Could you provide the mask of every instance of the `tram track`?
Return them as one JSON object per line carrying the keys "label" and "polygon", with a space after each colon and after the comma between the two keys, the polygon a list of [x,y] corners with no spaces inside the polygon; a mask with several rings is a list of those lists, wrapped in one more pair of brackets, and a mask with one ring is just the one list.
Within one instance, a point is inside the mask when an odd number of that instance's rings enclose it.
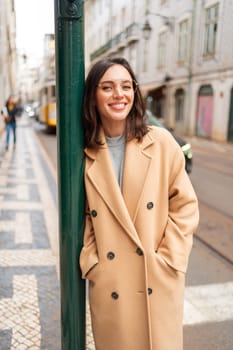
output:
{"label": "tram track", "polygon": [[[233,215],[231,215],[220,208],[217,208],[219,207],[212,205],[214,204],[207,203],[209,202],[202,200],[204,199],[199,199],[199,203],[202,204],[202,205],[207,207],[211,210],[215,211],[223,216],[227,219],[232,221],[232,226],[233,224]],[[233,225],[232,227],[232,232],[233,230]]]}
{"label": "tram track", "polygon": [[232,246],[233,242],[233,217],[215,207],[208,204],[203,201],[199,201],[200,213],[200,221],[199,226],[196,233],[195,232],[194,238],[204,246],[216,256],[233,266]]}
{"label": "tram track", "polygon": [[233,262],[232,250],[233,244],[233,193],[232,189],[233,169],[233,158],[227,154],[215,152],[214,148],[213,150],[208,152],[205,149],[201,150],[194,150],[194,166],[193,171],[190,175],[190,178],[194,186],[199,201],[200,213],[200,221],[199,226],[195,235],[195,239],[208,249],[208,251],[228,263],[232,268]]}
{"label": "tram track", "polygon": [[200,237],[195,235],[194,240],[196,240],[210,252],[223,261],[232,267],[233,267],[233,259],[230,258],[222,253],[217,249],[211,245],[211,244]]}
{"label": "tram track", "polygon": [[[214,162],[211,160],[209,155],[207,159],[207,155],[206,153],[205,155],[206,157],[200,157],[200,153],[199,152],[198,157],[194,158],[194,165],[197,167],[207,169],[212,171],[216,171],[221,174],[227,176],[233,176],[233,160],[232,158],[226,159],[228,160],[227,164],[219,161],[216,164],[216,159]],[[220,156],[219,159],[221,159]]]}

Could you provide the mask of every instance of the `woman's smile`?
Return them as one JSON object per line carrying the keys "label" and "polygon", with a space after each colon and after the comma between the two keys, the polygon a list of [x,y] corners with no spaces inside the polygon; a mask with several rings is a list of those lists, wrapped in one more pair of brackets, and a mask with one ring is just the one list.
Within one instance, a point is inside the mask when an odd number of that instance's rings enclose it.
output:
{"label": "woman's smile", "polygon": [[125,108],[126,104],[124,103],[112,103],[108,105],[114,109],[119,110],[123,110]]}

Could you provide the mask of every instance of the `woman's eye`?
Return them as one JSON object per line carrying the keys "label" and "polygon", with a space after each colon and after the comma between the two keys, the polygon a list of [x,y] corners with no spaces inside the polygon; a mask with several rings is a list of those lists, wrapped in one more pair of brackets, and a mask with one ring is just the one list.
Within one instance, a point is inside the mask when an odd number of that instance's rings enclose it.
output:
{"label": "woman's eye", "polygon": [[122,88],[122,90],[126,91],[130,91],[132,88],[132,86],[130,85],[123,85]]}
{"label": "woman's eye", "polygon": [[104,86],[101,88],[105,91],[111,91],[112,89],[112,87],[110,86]]}

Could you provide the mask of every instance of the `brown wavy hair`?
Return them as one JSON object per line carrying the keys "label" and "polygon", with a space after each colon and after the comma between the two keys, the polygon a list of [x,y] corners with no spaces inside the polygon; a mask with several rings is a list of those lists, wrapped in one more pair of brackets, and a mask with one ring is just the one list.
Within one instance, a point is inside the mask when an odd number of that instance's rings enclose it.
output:
{"label": "brown wavy hair", "polygon": [[85,147],[94,148],[101,146],[101,142],[99,139],[99,132],[101,125],[101,120],[96,105],[96,91],[98,83],[107,70],[114,65],[121,65],[128,71],[132,78],[132,80],[136,82],[137,87],[135,91],[134,102],[130,112],[129,113],[126,120],[126,134],[128,139],[135,138],[139,141],[141,141],[143,136],[148,132],[146,121],[145,105],[134,73],[126,59],[122,58],[105,58],[100,60],[93,65],[86,78],[84,95],[83,110],[83,117],[84,137]]}

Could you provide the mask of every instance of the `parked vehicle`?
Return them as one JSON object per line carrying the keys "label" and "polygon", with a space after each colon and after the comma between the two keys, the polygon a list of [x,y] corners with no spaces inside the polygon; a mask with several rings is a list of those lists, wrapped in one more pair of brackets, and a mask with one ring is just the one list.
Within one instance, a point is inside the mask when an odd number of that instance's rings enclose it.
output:
{"label": "parked vehicle", "polygon": [[177,142],[180,146],[182,150],[185,157],[185,167],[188,174],[191,173],[192,167],[192,150],[191,145],[179,136],[174,133],[173,129],[172,129],[161,123],[157,117],[153,115],[151,111],[147,110],[148,122],[148,124],[153,125],[160,127],[165,128],[169,131],[170,131],[172,135]]}
{"label": "parked vehicle", "polygon": [[40,113],[38,119],[38,121],[42,123],[46,126],[47,130],[47,131],[51,131],[56,130],[56,99],[55,82],[53,81],[49,81],[44,84],[41,89],[40,94]]}

